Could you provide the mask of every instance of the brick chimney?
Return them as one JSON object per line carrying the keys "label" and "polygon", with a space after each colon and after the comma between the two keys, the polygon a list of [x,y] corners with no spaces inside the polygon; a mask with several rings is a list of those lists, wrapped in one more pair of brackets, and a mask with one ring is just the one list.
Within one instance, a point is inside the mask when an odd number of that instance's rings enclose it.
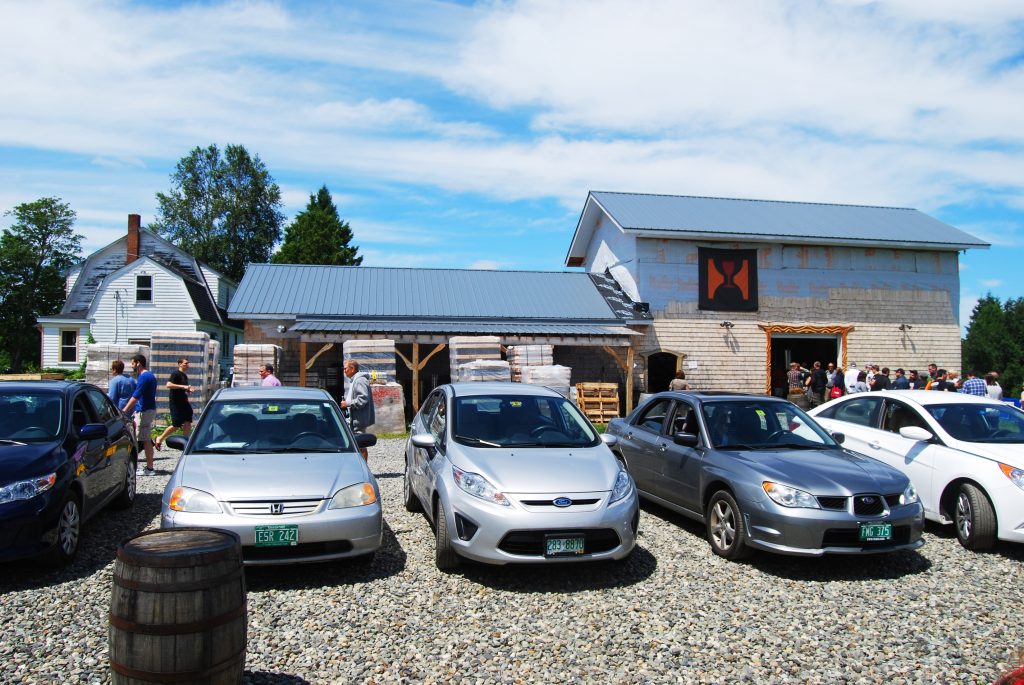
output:
{"label": "brick chimney", "polygon": [[138,259],[140,247],[140,234],[141,216],[138,214],[128,214],[128,221],[127,249],[126,260],[126,265],[131,263]]}

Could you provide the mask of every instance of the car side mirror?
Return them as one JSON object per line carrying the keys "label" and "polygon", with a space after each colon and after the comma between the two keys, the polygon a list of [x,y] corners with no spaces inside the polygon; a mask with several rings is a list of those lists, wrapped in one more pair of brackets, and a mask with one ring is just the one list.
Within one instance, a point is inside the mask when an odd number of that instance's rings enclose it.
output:
{"label": "car side mirror", "polygon": [[696,447],[699,442],[698,436],[694,433],[680,432],[676,432],[673,436],[673,441],[675,444],[687,447]]}
{"label": "car side mirror", "polygon": [[927,430],[918,426],[906,426],[899,429],[899,434],[903,437],[913,440],[926,442],[932,440],[933,434]]}
{"label": "car side mirror", "polygon": [[842,444],[845,440],[845,433],[834,431],[830,433],[834,441],[838,444]]}
{"label": "car side mirror", "polygon": [[104,424],[96,423],[90,423],[83,426],[79,431],[79,438],[86,441],[104,439],[107,437],[107,429]]}
{"label": "car side mirror", "polygon": [[377,435],[370,433],[359,433],[355,435],[355,441],[357,446],[362,449],[368,448],[377,445]]}
{"label": "car side mirror", "polygon": [[178,435],[172,435],[167,438],[164,444],[169,447],[176,450],[183,451],[185,448],[188,438]]}
{"label": "car side mirror", "polygon": [[432,434],[428,433],[421,433],[417,434],[413,434],[410,439],[414,447],[425,449],[431,449],[435,448],[435,442]]}
{"label": "car side mirror", "polygon": [[619,441],[618,437],[614,435],[606,433],[603,433],[601,436],[602,442],[609,447],[613,447],[618,445]]}

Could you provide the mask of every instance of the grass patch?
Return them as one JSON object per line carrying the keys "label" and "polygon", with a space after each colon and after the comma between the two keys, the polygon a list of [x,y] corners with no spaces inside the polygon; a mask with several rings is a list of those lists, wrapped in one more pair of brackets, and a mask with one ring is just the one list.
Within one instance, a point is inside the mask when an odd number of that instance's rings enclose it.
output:
{"label": "grass patch", "polygon": [[376,433],[377,439],[406,439],[410,436],[408,432],[396,432],[392,433]]}

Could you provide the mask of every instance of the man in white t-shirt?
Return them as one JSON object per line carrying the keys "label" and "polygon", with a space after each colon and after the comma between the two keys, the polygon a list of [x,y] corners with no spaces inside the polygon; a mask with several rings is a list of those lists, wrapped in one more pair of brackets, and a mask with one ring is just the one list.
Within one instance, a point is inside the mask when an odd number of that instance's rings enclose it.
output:
{"label": "man in white t-shirt", "polygon": [[847,394],[853,392],[853,386],[856,384],[859,373],[860,372],[855,362],[850,362],[849,368],[845,371],[844,378]]}

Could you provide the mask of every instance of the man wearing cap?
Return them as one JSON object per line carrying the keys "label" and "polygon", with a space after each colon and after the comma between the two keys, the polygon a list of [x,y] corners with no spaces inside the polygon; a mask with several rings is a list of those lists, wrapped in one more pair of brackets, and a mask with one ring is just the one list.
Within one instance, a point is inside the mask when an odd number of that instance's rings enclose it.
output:
{"label": "man wearing cap", "polygon": [[911,389],[911,385],[902,368],[897,368],[895,371],[895,377],[892,383],[892,389],[897,390],[904,390]]}

